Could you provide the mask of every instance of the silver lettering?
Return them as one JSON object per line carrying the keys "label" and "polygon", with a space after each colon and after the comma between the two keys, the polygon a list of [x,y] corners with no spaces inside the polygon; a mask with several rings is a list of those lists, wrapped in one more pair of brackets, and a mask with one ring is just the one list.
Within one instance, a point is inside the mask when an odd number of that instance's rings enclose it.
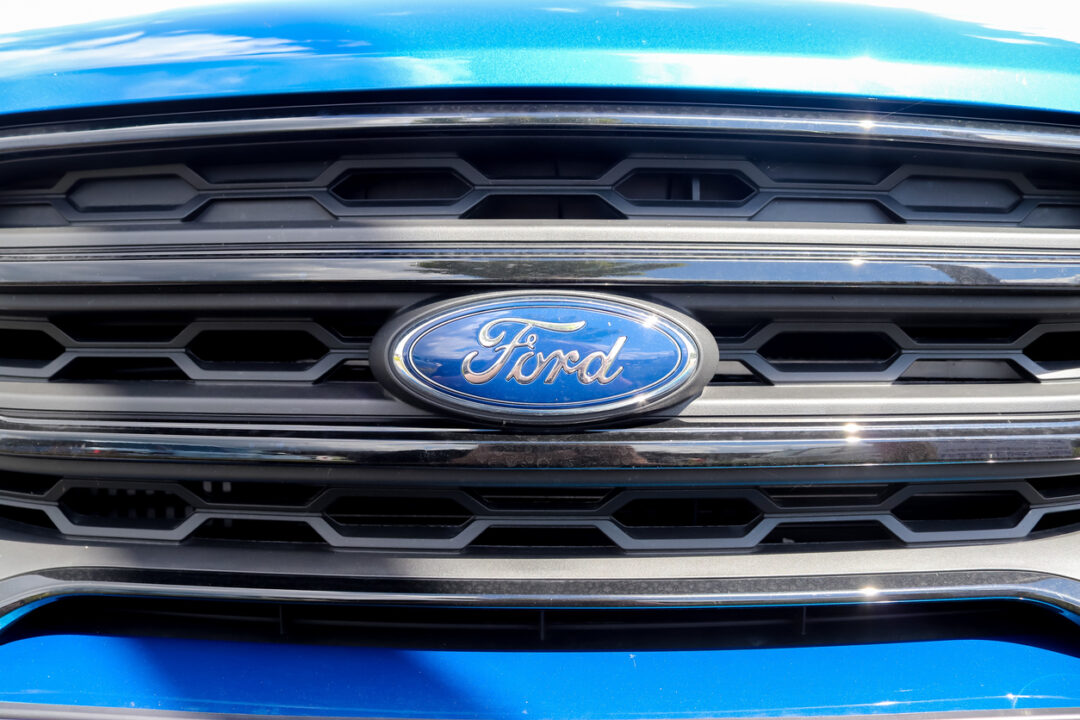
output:
{"label": "silver lettering", "polygon": [[[561,374],[575,375],[581,384],[609,384],[623,372],[623,366],[614,367],[618,355],[627,340],[626,336],[619,336],[608,352],[594,351],[582,359],[578,351],[557,349],[546,355],[535,350],[538,337],[536,329],[562,333],[571,333],[586,327],[585,321],[558,323],[510,317],[493,320],[482,326],[478,334],[478,342],[482,347],[495,349],[496,357],[488,369],[474,370],[474,364],[481,351],[471,351],[464,357],[461,368],[463,376],[470,384],[484,384],[497,377],[509,366],[504,379],[524,385],[531,384],[543,375],[543,384],[553,384]],[[499,326],[510,326],[511,331],[514,325],[520,326],[509,341],[504,343],[508,330]],[[515,352],[527,349],[511,362]],[[530,368],[526,368],[529,362],[536,363]]]}

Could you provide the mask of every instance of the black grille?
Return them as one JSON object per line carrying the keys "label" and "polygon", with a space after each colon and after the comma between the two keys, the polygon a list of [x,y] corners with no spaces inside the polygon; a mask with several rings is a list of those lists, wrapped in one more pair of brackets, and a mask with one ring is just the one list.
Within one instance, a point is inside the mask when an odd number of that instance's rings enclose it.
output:
{"label": "black grille", "polygon": [[[162,164],[138,166],[125,157],[69,158],[24,169],[12,164],[7,182],[0,172],[0,227],[53,227],[73,224],[184,223],[197,225],[322,224],[376,217],[500,219],[621,219],[676,218],[729,221],[953,224],[1080,228],[1080,183],[1075,165],[1065,158],[1023,158],[920,148],[919,152],[839,144],[739,142],[663,138],[541,137],[524,138],[423,138],[274,145],[157,152]],[[37,173],[41,182],[26,182]]]}
{"label": "black grille", "polygon": [[0,517],[8,522],[50,527],[70,537],[175,542],[218,540],[254,542],[304,542],[342,548],[459,552],[495,551],[501,548],[548,552],[559,548],[637,553],[661,552],[744,551],[782,546],[823,547],[873,543],[895,544],[954,543],[1019,539],[1050,530],[1071,529],[1080,523],[1080,477],[961,483],[821,484],[692,488],[541,487],[436,488],[416,486],[392,488],[222,481],[168,483],[74,478],[18,474],[0,476]]}
{"label": "black grille", "polygon": [[271,602],[237,602],[162,598],[72,597],[59,599],[22,617],[3,631],[2,641],[53,634],[94,634],[143,637],[175,637],[240,641],[484,650],[718,649],[831,645],[972,638],[1005,640],[1055,648],[1072,647],[1080,640],[1076,625],[1062,614],[1040,604],[992,600],[848,605],[635,609],[494,608],[338,605]]}
{"label": "black grille", "polygon": [[[66,316],[51,320],[0,320],[0,377],[74,382],[167,381],[370,382],[367,360],[370,338],[387,313],[361,313],[352,327],[345,319],[298,317],[248,319],[240,318],[119,315],[108,325],[95,324],[93,319]],[[864,381],[887,383],[976,382],[1030,382],[1080,378],[1080,326],[1070,323],[1029,321],[1025,324],[959,326],[959,320],[939,320],[940,325],[858,321],[817,322],[755,319],[736,326],[737,317],[704,318],[716,336],[722,362],[712,383],[738,385]]]}

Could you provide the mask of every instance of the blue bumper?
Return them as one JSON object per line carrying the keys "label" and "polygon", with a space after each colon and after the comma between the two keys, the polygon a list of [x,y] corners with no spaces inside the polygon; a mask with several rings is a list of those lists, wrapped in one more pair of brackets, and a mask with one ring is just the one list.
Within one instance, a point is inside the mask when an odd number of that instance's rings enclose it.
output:
{"label": "blue bumper", "polygon": [[490,652],[336,647],[55,634],[19,640],[0,646],[0,702],[247,714],[416,718],[547,718],[560,720],[653,718],[819,716],[1053,708],[1080,705],[1080,659],[1050,649],[993,640],[957,640],[838,646],[734,650],[611,652]]}

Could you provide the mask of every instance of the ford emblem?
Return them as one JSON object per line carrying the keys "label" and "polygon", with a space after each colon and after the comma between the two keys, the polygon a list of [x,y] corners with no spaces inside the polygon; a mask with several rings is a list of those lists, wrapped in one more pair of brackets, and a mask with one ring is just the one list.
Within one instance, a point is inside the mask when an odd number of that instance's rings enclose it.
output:
{"label": "ford emblem", "polygon": [[697,396],[714,373],[718,351],[710,334],[696,321],[664,307],[633,299],[589,293],[516,291],[477,295],[432,304],[400,315],[378,331],[373,343],[370,363],[377,380],[403,398],[433,408],[491,422],[523,424],[561,424],[603,420],[649,412]]}

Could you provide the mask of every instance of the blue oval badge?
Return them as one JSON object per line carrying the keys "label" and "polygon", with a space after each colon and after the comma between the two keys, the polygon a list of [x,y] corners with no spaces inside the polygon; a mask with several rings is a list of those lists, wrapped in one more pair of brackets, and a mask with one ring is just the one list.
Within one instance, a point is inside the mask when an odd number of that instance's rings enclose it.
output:
{"label": "blue oval badge", "polygon": [[508,292],[474,296],[431,305],[400,317],[378,332],[372,350],[372,366],[378,379],[407,397],[435,407],[480,419],[531,424],[582,422],[647,412],[696,395],[712,375],[717,353],[715,344],[703,327],[689,318],[650,303],[604,295],[563,292]]}

